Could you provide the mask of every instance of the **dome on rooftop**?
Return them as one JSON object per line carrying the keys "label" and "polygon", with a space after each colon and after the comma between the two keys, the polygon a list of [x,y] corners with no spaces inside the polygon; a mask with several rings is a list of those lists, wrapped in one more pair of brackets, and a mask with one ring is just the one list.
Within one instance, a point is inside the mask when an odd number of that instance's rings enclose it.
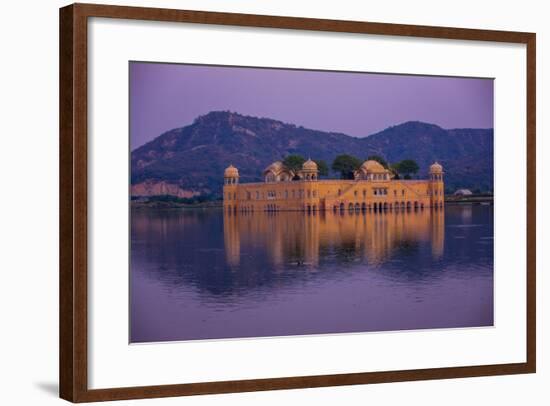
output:
{"label": "dome on rooftop", "polygon": [[386,172],[386,170],[378,161],[374,160],[367,160],[361,165],[361,169],[366,172]]}
{"label": "dome on rooftop", "polygon": [[239,173],[237,168],[232,165],[231,165],[225,169],[224,173],[224,177],[229,178],[235,177],[239,177]]}
{"label": "dome on rooftop", "polygon": [[431,165],[430,168],[430,173],[441,173],[443,172],[443,168],[441,164],[440,165],[437,161]]}
{"label": "dome on rooftop", "polygon": [[316,163],[310,159],[307,160],[307,161],[303,163],[302,168],[303,170],[310,171],[317,171],[318,169],[318,167]]}

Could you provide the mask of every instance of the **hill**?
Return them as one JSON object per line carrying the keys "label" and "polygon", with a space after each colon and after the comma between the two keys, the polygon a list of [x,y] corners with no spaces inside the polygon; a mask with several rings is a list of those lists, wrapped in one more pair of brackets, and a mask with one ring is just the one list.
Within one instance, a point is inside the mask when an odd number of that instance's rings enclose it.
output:
{"label": "hill", "polygon": [[340,133],[318,131],[271,119],[246,116],[231,112],[219,111],[200,116],[190,125],[169,131],[131,152],[132,196],[171,195],[182,197],[205,196],[220,197],[224,168],[231,164],[238,167],[242,182],[261,181],[261,172],[271,162],[282,159],[287,155],[295,153],[314,159],[324,159],[329,165],[337,154],[349,153],[363,159],[372,154],[382,155],[390,162],[411,158],[417,161],[420,166],[419,177],[425,177],[430,164],[437,159],[444,166],[446,187],[450,191],[460,188],[493,192],[493,129],[443,129],[435,125],[421,122],[408,122],[388,128],[378,133],[362,138],[353,137]]}

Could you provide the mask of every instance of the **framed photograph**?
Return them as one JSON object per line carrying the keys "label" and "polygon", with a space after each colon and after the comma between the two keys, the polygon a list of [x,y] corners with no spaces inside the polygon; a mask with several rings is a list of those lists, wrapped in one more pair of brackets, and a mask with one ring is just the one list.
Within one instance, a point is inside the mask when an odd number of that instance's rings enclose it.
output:
{"label": "framed photograph", "polygon": [[535,33],[528,33],[82,4],[60,9],[60,397],[75,402],[97,401],[527,373],[536,370],[535,281]]}

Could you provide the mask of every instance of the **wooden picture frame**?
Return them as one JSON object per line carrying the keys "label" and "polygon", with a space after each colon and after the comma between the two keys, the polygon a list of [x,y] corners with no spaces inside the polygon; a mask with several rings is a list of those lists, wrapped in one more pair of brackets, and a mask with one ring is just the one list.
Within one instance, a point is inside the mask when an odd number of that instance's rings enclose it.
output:
{"label": "wooden picture frame", "polygon": [[[345,21],[193,11],[84,4],[75,4],[60,9],[60,266],[60,397],[73,402],[84,402],[283,389],[304,388],[389,382],[531,373],[536,371],[536,251],[536,172],[535,168],[536,86],[536,38],[534,33],[514,32]],[[525,44],[527,49],[526,69],[527,75],[526,109],[527,113],[527,197],[527,258],[526,269],[527,291],[526,362],[522,363],[342,374],[231,381],[101,389],[88,389],[88,324],[87,217],[88,207],[87,182],[88,154],[87,146],[88,104],[87,66],[88,60],[88,21],[91,17],[172,22],[302,30],[477,41],[486,41]]]}

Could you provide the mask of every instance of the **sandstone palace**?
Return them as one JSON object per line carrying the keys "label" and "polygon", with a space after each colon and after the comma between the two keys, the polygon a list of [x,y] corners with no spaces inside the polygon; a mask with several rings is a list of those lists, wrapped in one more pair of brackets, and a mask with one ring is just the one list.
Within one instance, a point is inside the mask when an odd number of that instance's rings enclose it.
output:
{"label": "sandstone palace", "polygon": [[395,179],[390,171],[374,160],[365,161],[355,173],[353,180],[327,179],[319,180],[317,164],[309,158],[296,174],[287,169],[281,162],[274,162],[263,171],[264,182],[239,184],[239,170],[232,165],[225,169],[223,193],[224,207],[226,211],[242,212],[255,211],[322,211],[326,210],[337,211],[399,210],[422,209],[430,207],[443,207],[444,197],[443,167],[437,162],[430,166],[429,178],[425,180],[407,180]]}

